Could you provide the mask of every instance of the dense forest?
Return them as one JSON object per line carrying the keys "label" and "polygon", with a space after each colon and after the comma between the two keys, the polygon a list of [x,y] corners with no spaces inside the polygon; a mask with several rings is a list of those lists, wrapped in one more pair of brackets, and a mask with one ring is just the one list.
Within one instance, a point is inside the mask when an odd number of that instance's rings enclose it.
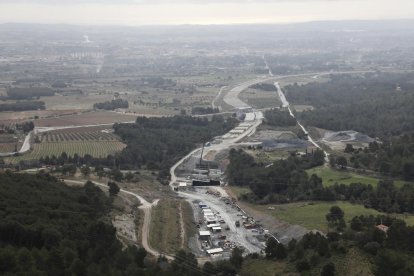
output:
{"label": "dense forest", "polygon": [[137,167],[144,165],[152,169],[161,170],[160,174],[163,178],[169,175],[169,169],[176,161],[195,148],[197,144],[210,140],[216,136],[221,135],[229,131],[235,126],[237,121],[234,119],[225,119],[221,116],[215,115],[211,120],[183,116],[156,118],[150,118],[138,117],[135,124],[118,124],[114,126],[115,133],[120,136],[127,146],[117,157],[117,162],[123,167],[132,166]]}
{"label": "dense forest", "polygon": [[356,168],[360,168],[372,170],[380,172],[383,176],[399,177],[408,180],[414,180],[414,133],[411,133],[396,137],[382,143],[375,142],[369,143],[368,147],[363,148],[354,148],[351,144],[347,145],[344,151],[347,158],[343,156],[331,156],[331,164],[334,164],[338,166],[347,165]]}
{"label": "dense forest", "polygon": [[55,93],[55,91],[49,88],[45,87],[31,87],[29,88],[10,88],[7,90],[7,94],[9,99],[18,100],[28,100],[34,98],[38,98],[44,96],[53,96]]}
{"label": "dense forest", "polygon": [[0,124],[0,128],[2,128],[6,133],[11,134],[16,134],[16,132],[20,131],[24,133],[27,133],[31,131],[35,128],[33,121],[25,121],[27,122],[18,123],[10,125],[8,125]]}
{"label": "dense forest", "polygon": [[325,83],[311,83],[304,85],[291,85],[286,87],[286,95],[289,101],[294,104],[306,104],[314,106],[316,110],[303,112],[298,114],[299,119],[309,125],[331,130],[355,130],[376,137],[384,138],[410,131],[414,131],[414,83],[412,83],[413,76],[409,74],[398,74],[382,73],[374,74],[370,73],[363,76],[339,75],[332,75],[330,81]]}
{"label": "dense forest", "polygon": [[212,114],[220,112],[218,108],[206,107],[193,107],[191,111],[192,115],[197,115]]}
{"label": "dense forest", "polygon": [[[378,276],[401,275],[414,275],[414,263],[413,259],[414,249],[414,227],[407,226],[404,221],[384,216],[359,216],[352,219],[348,228],[343,220],[344,213],[338,206],[332,206],[326,217],[330,230],[326,235],[311,232],[305,235],[300,241],[292,240],[286,245],[279,244],[272,237],[267,240],[265,253],[267,259],[286,263],[290,272],[296,271],[304,275],[310,275],[333,276],[339,274],[348,273],[352,270],[356,273],[364,271]],[[355,254],[366,259],[353,260],[360,265],[365,263],[366,267],[351,267],[342,264],[343,259],[355,258]],[[381,223],[388,229],[386,233],[378,228]]]}
{"label": "dense forest", "polygon": [[0,104],[0,112],[9,111],[14,111],[18,112],[19,111],[38,110],[44,110],[45,108],[45,103],[42,101],[27,101],[23,102],[19,102],[11,103]]}
{"label": "dense forest", "polygon": [[282,127],[289,126],[295,126],[296,124],[296,119],[292,117],[288,111],[281,111],[278,109],[274,109],[270,110],[266,110],[264,115],[265,117],[265,123],[272,126],[278,126]]}
{"label": "dense forest", "polygon": [[114,100],[101,103],[95,103],[94,106],[95,109],[112,110],[114,110],[120,108],[128,108],[129,106],[128,101],[126,100],[120,99],[116,99]]}
{"label": "dense forest", "polygon": [[[259,203],[282,202],[286,202],[290,200],[301,200],[307,198],[320,199],[324,198],[324,189],[316,190],[322,187],[322,180],[314,175],[310,179],[304,169],[306,169],[324,164],[324,152],[317,150],[303,157],[290,157],[285,160],[280,160],[275,162],[270,166],[263,166],[263,164],[258,164],[254,161],[253,157],[241,150],[236,150],[232,149],[229,156],[230,162],[226,172],[228,179],[230,185],[241,186],[249,186],[253,193],[248,199]],[[311,190],[315,193],[310,194]]]}
{"label": "dense forest", "polygon": [[358,183],[353,183],[349,185],[338,183],[328,187],[324,187],[321,178],[314,174],[309,177],[305,169],[323,164],[323,152],[318,150],[311,154],[305,157],[289,157],[288,159],[276,161],[270,166],[264,166],[255,162],[253,157],[241,150],[230,150],[230,163],[227,170],[227,174],[230,185],[241,186],[248,186],[253,193],[244,195],[242,199],[258,203],[285,203],[294,201],[309,200],[318,200],[325,201],[346,200],[354,203],[358,203],[370,208],[389,213],[395,213],[414,212],[414,186],[407,184],[401,187],[395,186],[392,181],[388,181],[384,180],[380,181],[375,189],[370,185]]}
{"label": "dense forest", "polygon": [[84,187],[68,187],[53,177],[46,174],[33,175],[15,174],[8,172],[0,174],[0,274],[17,275],[126,275],[139,274],[143,269],[143,260],[146,255],[146,250],[130,247],[126,250],[122,250],[122,246],[115,236],[115,230],[107,218],[111,205],[111,200],[97,187],[89,181]]}
{"label": "dense forest", "polygon": [[[409,227],[402,221],[387,217],[359,216],[352,219],[348,227],[343,220],[344,212],[334,205],[327,215],[327,222],[330,226],[330,231],[326,236],[318,233],[308,233],[300,241],[292,240],[286,246],[269,237],[266,243],[265,256],[250,254],[243,258],[243,250],[236,247],[227,261],[207,262],[200,268],[194,254],[180,250],[170,263],[161,257],[155,262],[148,261],[145,249],[132,246],[122,249],[121,243],[117,240],[113,226],[108,223],[108,213],[111,207],[111,199],[91,182],[87,182],[84,187],[69,187],[47,174],[29,175],[6,172],[0,175],[0,274],[5,275],[167,275],[239,275],[243,270],[243,263],[249,260],[259,260],[286,262],[288,271],[303,273],[309,272],[324,275],[335,275],[337,258],[343,258],[356,248],[367,255],[372,260],[373,272],[377,275],[412,275],[414,271],[412,256],[414,252],[414,227]],[[388,227],[387,234],[375,227],[381,223]]]}
{"label": "dense forest", "polygon": [[[67,186],[48,174],[29,175],[7,172],[0,174],[0,275],[45,275],[62,276],[71,275],[84,276],[88,275],[95,276],[118,275],[122,276],[137,275],[179,276],[186,275],[236,275],[238,261],[221,261],[214,264],[209,262],[201,268],[193,254],[178,249],[173,261],[169,262],[162,257],[154,261],[148,258],[145,249],[134,246],[123,247],[115,235],[115,229],[111,224],[108,216],[112,200],[103,192],[91,182],[87,182],[83,187],[71,187]],[[242,255],[237,255],[239,261]],[[110,182],[109,187],[114,184]]]}

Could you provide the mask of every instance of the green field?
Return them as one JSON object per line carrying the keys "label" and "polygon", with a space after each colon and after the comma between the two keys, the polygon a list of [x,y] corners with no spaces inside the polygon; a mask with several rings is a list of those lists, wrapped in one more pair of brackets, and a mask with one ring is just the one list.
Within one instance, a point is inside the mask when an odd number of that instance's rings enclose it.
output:
{"label": "green field", "polygon": [[[325,216],[328,213],[331,206],[336,205],[340,207],[345,212],[345,221],[348,223],[353,217],[361,215],[375,215],[384,214],[373,209],[369,209],[357,204],[352,204],[348,202],[336,201],[338,202],[301,202],[277,205],[255,205],[249,204],[250,207],[260,211],[271,215],[277,219],[287,222],[287,223],[300,225],[310,230],[316,229],[325,232],[329,231]],[[411,215],[404,219],[410,225],[414,225],[414,216]],[[396,215],[397,217],[402,218],[403,215]],[[274,210],[268,210],[269,207],[274,208]]]}
{"label": "green field", "polygon": [[18,156],[13,157],[5,158],[5,162],[16,163],[22,160],[38,160],[39,158],[48,156],[51,157],[52,155],[59,156],[64,152],[66,152],[68,156],[72,156],[75,154],[82,156],[86,154],[89,154],[94,157],[105,157],[110,154],[113,154],[122,150],[126,145],[119,141],[67,141],[65,142],[43,142],[39,144],[35,144],[33,149],[29,153]]}
{"label": "green field", "polygon": [[38,134],[35,139],[37,143],[32,144],[32,148],[30,152],[14,157],[5,158],[5,162],[17,163],[23,160],[37,160],[43,157],[49,156],[50,157],[54,156],[59,157],[64,151],[69,156],[73,156],[76,154],[83,156],[87,154],[97,158],[103,158],[120,151],[127,146],[120,141],[119,137],[112,133],[112,129],[108,129],[108,126],[103,126],[101,127],[92,127],[72,128],[56,130]]}
{"label": "green field", "polygon": [[228,186],[227,188],[230,193],[234,196],[238,198],[240,198],[243,194],[247,194],[251,193],[251,189],[248,187],[232,186]]}
{"label": "green field", "polygon": [[257,108],[268,108],[279,107],[281,104],[279,97],[277,96],[276,89],[276,87],[274,91],[264,91],[260,90],[252,89],[249,88],[241,93],[240,96],[242,100],[247,102],[250,106]]}
{"label": "green field", "polygon": [[[348,184],[355,183],[370,184],[374,187],[376,187],[378,183],[379,179],[371,176],[367,176],[358,174],[344,170],[345,171],[340,171],[324,166],[317,167],[307,170],[308,175],[316,174],[323,179],[323,186],[330,186],[336,183],[350,185]],[[409,182],[404,181],[400,180],[394,180],[395,186],[401,186]]]}
{"label": "green field", "polygon": [[[364,276],[373,275],[372,271],[371,256],[359,249],[355,247],[350,247],[345,255],[343,254],[336,254],[334,253],[330,259],[322,258],[319,260],[319,264],[312,268],[308,273],[302,275],[320,275],[323,266],[331,261],[335,264],[336,271],[335,275],[342,276]],[[244,262],[241,270],[239,274],[242,276],[248,276],[252,275],[263,276],[286,275],[300,275],[294,266],[294,262],[287,263],[286,261],[279,261],[263,259],[253,259],[247,258]],[[307,256],[308,260],[311,256]]]}
{"label": "green field", "polygon": [[285,262],[279,262],[271,260],[261,259],[246,259],[243,264],[242,268],[240,272],[240,275],[247,275],[264,276],[285,275],[289,271]]}
{"label": "green field", "polygon": [[159,202],[157,206],[153,208],[152,217],[150,228],[150,233],[149,240],[150,244],[153,248],[165,253],[173,254],[181,248],[180,220],[178,211],[180,202],[177,200],[164,199]]}

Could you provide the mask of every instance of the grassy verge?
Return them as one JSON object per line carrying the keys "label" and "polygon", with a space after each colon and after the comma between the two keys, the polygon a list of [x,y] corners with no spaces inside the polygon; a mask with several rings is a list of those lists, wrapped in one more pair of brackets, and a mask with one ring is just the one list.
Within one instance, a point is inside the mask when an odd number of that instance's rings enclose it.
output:
{"label": "grassy verge", "polygon": [[[346,170],[342,171],[335,170],[331,168],[324,166],[317,167],[307,170],[308,175],[316,174],[323,179],[323,186],[330,186],[336,183],[350,185],[348,184],[355,183],[370,184],[374,187],[376,187],[378,183],[379,179],[375,177],[362,175],[347,171]],[[394,182],[396,186],[402,186],[407,183],[410,183],[400,180],[395,180]]]}
{"label": "grassy verge", "polygon": [[[346,254],[331,251],[333,257],[329,258],[319,257],[318,263],[315,265],[308,271],[301,274],[296,270],[295,265],[296,261],[293,260],[289,261],[292,255],[283,261],[279,261],[264,259],[246,259],[239,274],[243,276],[257,275],[262,276],[287,275],[320,275],[324,265],[330,262],[334,263],[336,272],[335,275],[340,276],[361,276],[359,275],[368,276],[373,275],[372,270],[371,257],[359,249],[351,246],[348,250]],[[309,260],[312,254],[307,253],[303,259]]]}
{"label": "grassy verge", "polygon": [[251,193],[251,189],[248,187],[229,186],[228,186],[227,189],[233,197],[240,199],[243,194],[246,194]]}
{"label": "grassy verge", "polygon": [[184,247],[188,246],[189,237],[190,238],[196,235],[197,231],[197,229],[194,222],[193,210],[189,202],[185,201],[181,201],[182,206],[183,218],[185,230],[185,234]]}
{"label": "grassy verge", "polygon": [[250,275],[261,276],[287,275],[286,274],[286,263],[284,262],[278,262],[270,260],[258,259],[248,259],[244,261],[242,268],[239,275],[246,276]]}
{"label": "grassy verge", "polygon": [[[357,204],[352,204],[348,202],[336,201],[338,202],[301,202],[277,205],[257,205],[249,204],[250,207],[262,212],[269,214],[278,219],[291,224],[298,224],[310,230],[316,229],[324,232],[328,232],[328,227],[325,216],[328,213],[331,206],[336,205],[340,207],[345,212],[345,221],[348,223],[353,217],[361,215],[375,215],[384,214],[373,209],[369,209]],[[412,225],[414,224],[414,216],[395,215],[406,220],[407,224]],[[272,210],[269,209],[271,206]]]}
{"label": "grassy verge", "polygon": [[177,211],[179,208],[179,200],[163,199],[158,204],[152,211],[152,219],[150,229],[150,244],[153,248],[158,250],[164,252],[172,254],[176,252],[181,246],[180,228],[180,221],[179,214]]}

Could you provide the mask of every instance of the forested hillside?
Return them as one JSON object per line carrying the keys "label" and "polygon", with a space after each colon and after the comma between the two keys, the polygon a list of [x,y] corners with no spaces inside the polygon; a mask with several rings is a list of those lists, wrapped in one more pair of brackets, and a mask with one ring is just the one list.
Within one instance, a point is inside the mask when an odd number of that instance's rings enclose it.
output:
{"label": "forested hillside", "polygon": [[288,111],[281,111],[277,109],[273,109],[271,110],[267,110],[264,115],[265,117],[265,123],[272,126],[282,127],[289,126],[295,126],[297,122],[296,123],[296,119],[291,116],[290,115]]}
{"label": "forested hillside", "polygon": [[[230,185],[250,187],[253,193],[249,199],[250,200],[262,203],[277,202],[286,202],[290,200],[299,200],[307,198],[318,199],[325,199],[321,179],[315,176],[309,178],[305,170],[312,167],[322,165],[324,161],[324,155],[322,151],[317,150],[312,154],[305,157],[290,157],[285,160],[280,160],[275,162],[270,166],[264,166],[255,162],[253,157],[241,150],[236,150],[232,149],[230,152],[230,163],[227,169],[228,180]],[[316,191],[311,196],[310,192],[312,189]]]}
{"label": "forested hillside", "polygon": [[410,213],[414,212],[414,186],[407,184],[401,187],[396,187],[392,181],[381,180],[375,189],[372,185],[357,183],[353,183],[349,185],[342,184],[340,182],[328,187],[323,187],[322,180],[318,175],[308,175],[305,169],[323,164],[323,152],[318,150],[311,155],[304,157],[290,157],[285,160],[280,160],[275,162],[270,166],[264,166],[255,162],[253,158],[242,150],[230,150],[230,163],[227,170],[227,174],[230,185],[248,187],[252,190],[252,194],[248,194],[242,199],[258,203],[285,203],[294,201],[313,200],[329,201],[342,200],[346,200],[355,203],[363,204],[364,206],[388,213],[402,213],[406,212]]}
{"label": "forested hillside", "polygon": [[373,142],[369,144],[369,146],[363,149],[354,149],[350,144],[344,151],[350,155],[349,160],[350,166],[357,168],[363,168],[377,171],[386,176],[400,177],[406,180],[414,180],[414,133],[406,134],[389,140],[382,143]]}
{"label": "forested hillside", "polygon": [[14,174],[8,172],[0,174],[0,274],[18,275],[130,275],[142,272],[143,260],[146,255],[145,250],[132,247],[122,252],[122,247],[115,235],[115,228],[110,224],[107,216],[110,209],[110,199],[98,188],[89,181],[84,187],[68,187],[49,175],[32,175]]}
{"label": "forested hillside", "polygon": [[304,85],[291,85],[286,88],[286,94],[289,101],[293,104],[306,104],[314,106],[316,110],[303,112],[298,114],[299,119],[309,125],[331,130],[354,130],[376,137],[382,138],[401,134],[408,131],[414,131],[414,86],[412,74],[397,74],[383,73],[381,74],[368,74],[364,76],[338,75],[332,75],[330,81],[325,83],[312,83]]}
{"label": "forested hillside", "polygon": [[117,162],[124,167],[132,166],[137,167],[145,165],[153,169],[162,170],[161,175],[169,175],[169,169],[173,163],[194,149],[196,145],[210,140],[216,136],[226,133],[236,125],[236,120],[232,119],[225,120],[222,116],[214,116],[212,120],[203,119],[184,116],[176,116],[174,117],[152,118],[139,117],[135,124],[124,124],[114,125],[115,133],[120,136],[127,146],[117,158]]}

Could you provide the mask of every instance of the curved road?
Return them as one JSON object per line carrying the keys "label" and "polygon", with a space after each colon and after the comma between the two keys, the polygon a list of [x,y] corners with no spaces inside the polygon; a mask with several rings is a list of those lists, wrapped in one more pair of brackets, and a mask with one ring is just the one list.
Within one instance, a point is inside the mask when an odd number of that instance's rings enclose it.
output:
{"label": "curved road", "polygon": [[[141,205],[139,209],[143,210],[144,214],[144,217],[142,231],[142,245],[147,252],[157,257],[161,256],[161,255],[165,257],[170,260],[174,259],[173,257],[161,253],[157,251],[150,246],[148,241],[149,239],[149,235],[151,219],[151,215],[152,207],[158,205],[159,199],[155,200],[151,203],[145,200],[144,198],[137,194],[120,188],[120,192],[125,194],[130,195],[136,198],[140,201]],[[72,180],[64,179],[64,182],[84,185],[85,181]],[[94,181],[91,181],[96,185],[105,189],[109,189],[108,185]]]}

